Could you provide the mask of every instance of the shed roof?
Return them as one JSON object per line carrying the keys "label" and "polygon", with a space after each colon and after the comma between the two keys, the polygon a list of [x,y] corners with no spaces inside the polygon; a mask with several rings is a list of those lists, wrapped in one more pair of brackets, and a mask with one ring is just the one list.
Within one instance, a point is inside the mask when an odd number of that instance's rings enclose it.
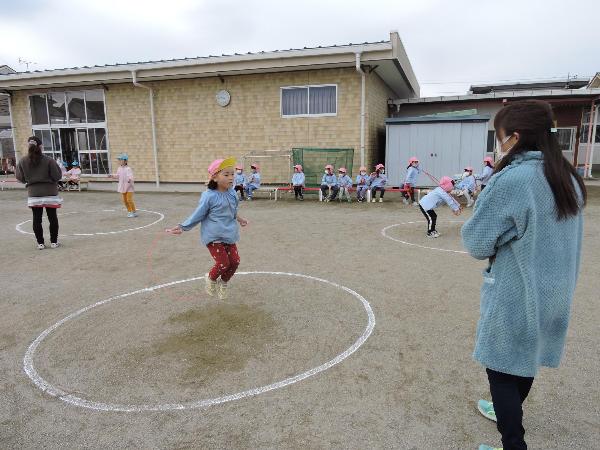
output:
{"label": "shed roof", "polygon": [[385,125],[403,125],[417,123],[437,123],[460,122],[488,122],[492,116],[488,114],[476,114],[474,115],[440,115],[420,116],[412,117],[390,118],[385,120]]}

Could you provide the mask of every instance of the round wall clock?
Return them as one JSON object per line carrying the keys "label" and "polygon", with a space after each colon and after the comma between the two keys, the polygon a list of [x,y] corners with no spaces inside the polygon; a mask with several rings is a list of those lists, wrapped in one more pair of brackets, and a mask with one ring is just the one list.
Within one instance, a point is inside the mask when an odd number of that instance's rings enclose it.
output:
{"label": "round wall clock", "polygon": [[226,90],[220,90],[216,95],[216,100],[218,105],[222,107],[226,106],[230,103],[231,97],[230,93]]}

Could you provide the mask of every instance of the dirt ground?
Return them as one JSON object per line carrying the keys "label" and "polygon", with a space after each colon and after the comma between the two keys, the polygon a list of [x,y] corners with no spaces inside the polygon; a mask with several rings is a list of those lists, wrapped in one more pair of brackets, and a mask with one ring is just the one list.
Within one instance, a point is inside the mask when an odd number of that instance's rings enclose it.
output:
{"label": "dirt ground", "polygon": [[[456,220],[447,209],[440,209],[440,240],[426,240],[420,212],[390,196],[385,204],[321,204],[311,199],[304,202],[259,200],[242,204],[240,215],[251,220],[240,241],[241,271],[291,272],[319,277],[343,285],[364,296],[374,310],[376,325],[371,336],[355,353],[331,368],[292,385],[258,395],[205,408],[167,411],[126,412],[100,411],[72,405],[39,390],[23,371],[23,358],[31,342],[47,328],[77,310],[113,296],[160,284],[204,275],[213,260],[199,242],[197,229],[175,238],[160,231],[183,220],[197,204],[198,194],[136,194],[138,208],[165,214],[165,220],[140,230],[104,235],[63,237],[61,249],[36,250],[33,236],[16,232],[15,225],[30,218],[24,190],[1,192],[0,236],[2,253],[0,307],[0,449],[117,448],[165,449],[208,448],[471,449],[482,443],[500,445],[495,425],[476,412],[476,400],[489,397],[485,370],[471,359],[479,307],[480,270],[484,264],[464,254],[426,249],[422,245],[461,251],[460,227],[468,212]],[[131,405],[187,403],[231,394],[272,383],[327,362],[350,347],[368,326],[364,306],[351,294],[322,282],[290,276],[249,274],[236,276],[231,283],[231,298],[224,302],[206,297],[199,280],[125,297],[91,309],[58,327],[41,342],[32,360],[36,371],[56,388],[94,402]],[[600,188],[593,188],[587,210],[581,272],[573,308],[565,355],[560,369],[542,369],[525,404],[525,425],[530,449],[597,449],[600,420],[599,295],[600,239]],[[142,211],[139,218],[125,219],[116,193],[64,193],[60,233],[101,233],[146,225],[157,219],[157,214]],[[381,234],[384,227],[404,223],[387,230],[388,239]]]}

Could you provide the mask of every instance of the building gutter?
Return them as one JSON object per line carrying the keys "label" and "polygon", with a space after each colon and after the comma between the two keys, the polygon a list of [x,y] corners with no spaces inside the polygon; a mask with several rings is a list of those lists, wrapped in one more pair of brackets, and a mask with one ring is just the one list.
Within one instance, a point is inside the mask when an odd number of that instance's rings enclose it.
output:
{"label": "building gutter", "polygon": [[152,88],[148,86],[140,84],[137,80],[137,71],[131,71],[133,85],[137,87],[142,88],[148,90],[150,103],[151,125],[152,131],[153,153],[154,160],[155,178],[155,183],[157,187],[160,187],[159,169],[157,149],[156,126],[154,104],[154,92]]}
{"label": "building gutter", "polygon": [[361,76],[361,95],[360,118],[360,165],[365,167],[365,118],[366,88],[366,73],[362,70],[360,62],[361,58],[361,53],[357,52],[355,55],[355,66],[356,70]]}
{"label": "building gutter", "polygon": [[13,143],[13,147],[15,155],[15,167],[19,160],[19,153],[17,149],[15,138],[14,126],[12,110],[12,95],[7,92],[3,92],[5,93],[0,93],[0,95],[3,95],[8,97],[8,103],[10,120],[11,132]]}

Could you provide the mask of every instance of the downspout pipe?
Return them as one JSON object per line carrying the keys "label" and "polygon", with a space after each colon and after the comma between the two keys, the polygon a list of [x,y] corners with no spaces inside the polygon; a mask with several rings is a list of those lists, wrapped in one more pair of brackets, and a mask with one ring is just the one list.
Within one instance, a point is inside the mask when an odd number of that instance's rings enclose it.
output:
{"label": "downspout pipe", "polygon": [[3,92],[5,93],[0,93],[0,95],[3,95],[8,97],[9,116],[10,118],[11,133],[13,142],[13,147],[15,155],[15,167],[19,160],[19,154],[16,143],[15,136],[13,117],[12,110],[12,95],[7,92]]}
{"label": "downspout pipe", "polygon": [[[591,127],[592,131],[591,135],[590,144],[588,147],[589,155],[589,159],[588,172],[587,176],[590,178],[592,177],[592,173],[594,156],[595,145],[597,134],[597,129],[598,121],[600,114],[599,107],[600,109],[600,104],[595,104],[600,98],[597,98],[592,104],[592,108],[591,112],[594,111],[594,119]],[[592,119],[592,117],[589,118]]]}
{"label": "downspout pipe", "polygon": [[361,95],[360,118],[360,156],[361,166],[365,166],[365,118],[366,88],[366,73],[362,70],[360,62],[361,58],[361,53],[357,52],[355,55],[355,64],[356,70],[361,76]]}
{"label": "downspout pipe", "polygon": [[159,170],[157,149],[156,126],[154,103],[154,92],[152,88],[148,86],[142,84],[137,81],[137,75],[136,71],[131,71],[133,85],[140,88],[147,89],[149,93],[152,133],[153,151],[155,174],[155,181],[156,187],[160,187]]}

